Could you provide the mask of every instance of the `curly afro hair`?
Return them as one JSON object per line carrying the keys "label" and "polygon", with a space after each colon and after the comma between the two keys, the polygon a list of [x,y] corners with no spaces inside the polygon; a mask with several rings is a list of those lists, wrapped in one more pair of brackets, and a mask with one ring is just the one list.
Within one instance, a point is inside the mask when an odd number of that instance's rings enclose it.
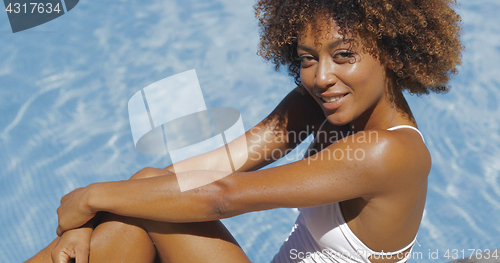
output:
{"label": "curly afro hair", "polygon": [[321,22],[333,19],[341,29],[339,35],[348,34],[354,38],[359,39],[364,50],[380,60],[386,67],[394,72],[394,82],[393,89],[406,90],[413,94],[428,94],[430,90],[436,92],[447,91],[450,75],[458,73],[456,67],[461,64],[461,53],[463,49],[460,40],[460,17],[452,8],[457,2],[452,0],[260,0],[254,6],[261,30],[261,40],[258,54],[275,64],[277,70],[282,66],[288,66],[289,74],[294,77],[299,89],[303,91],[300,82],[300,63],[297,59],[297,40],[300,33],[310,24],[314,29],[319,30]]}

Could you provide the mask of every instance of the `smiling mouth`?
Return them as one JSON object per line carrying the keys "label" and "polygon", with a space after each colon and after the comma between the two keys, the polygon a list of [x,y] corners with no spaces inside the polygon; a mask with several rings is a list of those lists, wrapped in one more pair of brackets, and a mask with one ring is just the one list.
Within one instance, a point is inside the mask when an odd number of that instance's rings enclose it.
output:
{"label": "smiling mouth", "polygon": [[321,99],[325,102],[334,102],[344,97],[350,93],[347,93],[339,96],[329,97],[320,96]]}

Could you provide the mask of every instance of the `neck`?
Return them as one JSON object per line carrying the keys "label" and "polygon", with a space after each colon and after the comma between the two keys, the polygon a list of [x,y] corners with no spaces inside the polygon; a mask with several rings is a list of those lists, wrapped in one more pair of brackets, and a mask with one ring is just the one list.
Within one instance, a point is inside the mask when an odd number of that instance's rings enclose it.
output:
{"label": "neck", "polygon": [[411,125],[417,125],[407,102],[400,90],[389,96],[381,100],[381,102],[366,111],[361,115],[350,123],[351,129],[356,132],[375,129],[387,129],[391,127],[404,124]]}

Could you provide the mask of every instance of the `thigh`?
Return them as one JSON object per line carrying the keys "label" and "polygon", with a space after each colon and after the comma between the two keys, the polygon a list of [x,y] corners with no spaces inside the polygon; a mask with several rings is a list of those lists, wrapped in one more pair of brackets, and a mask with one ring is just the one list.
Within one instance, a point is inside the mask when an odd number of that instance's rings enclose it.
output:
{"label": "thigh", "polygon": [[160,258],[161,262],[180,263],[218,262],[245,263],[250,263],[250,261],[233,237],[221,222],[216,221],[193,223],[169,223],[153,221],[146,221],[144,227],[155,244],[157,254]]}

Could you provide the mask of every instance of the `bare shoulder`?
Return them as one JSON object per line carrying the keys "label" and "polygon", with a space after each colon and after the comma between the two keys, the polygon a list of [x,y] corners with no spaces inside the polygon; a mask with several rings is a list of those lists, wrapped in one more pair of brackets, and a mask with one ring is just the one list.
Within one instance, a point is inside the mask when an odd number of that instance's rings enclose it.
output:
{"label": "bare shoulder", "polygon": [[[370,171],[369,176],[378,181],[383,182],[384,187],[380,187],[381,190],[400,185],[405,182],[408,183],[424,182],[430,172],[431,164],[431,159],[430,154],[426,146],[419,133],[412,129],[404,128],[395,130],[370,130],[357,133],[345,138],[344,148],[350,146],[353,148],[354,153],[358,150],[358,158],[363,156],[364,160],[365,170]],[[340,140],[341,144],[344,140]]]}
{"label": "bare shoulder", "polygon": [[399,185],[402,180],[417,182],[425,180],[430,170],[431,160],[429,152],[419,133],[415,130],[404,128],[405,129],[389,130],[376,129],[364,131],[353,134],[346,134],[338,131],[334,131],[329,135],[336,141],[309,158],[313,160],[323,160],[322,164],[338,168],[340,163],[344,167],[346,174],[356,177],[374,186],[377,185],[374,189],[386,190],[393,185]]}

